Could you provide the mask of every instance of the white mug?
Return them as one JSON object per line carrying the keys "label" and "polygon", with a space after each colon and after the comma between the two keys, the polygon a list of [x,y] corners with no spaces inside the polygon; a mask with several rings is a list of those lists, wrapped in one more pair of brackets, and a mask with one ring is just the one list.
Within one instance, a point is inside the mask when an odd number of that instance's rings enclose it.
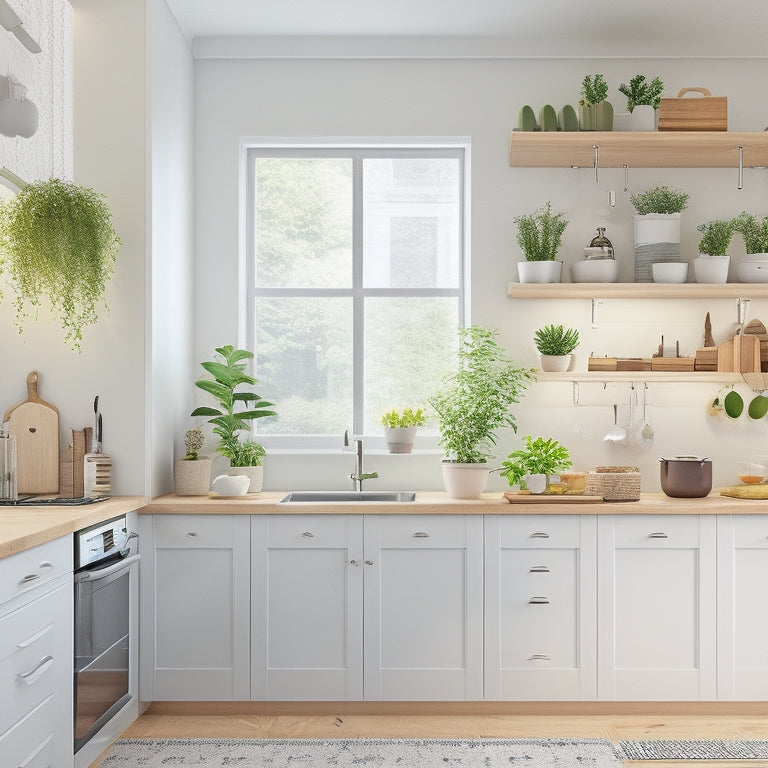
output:
{"label": "white mug", "polygon": [[215,478],[212,483],[212,490],[219,495],[224,496],[237,496],[247,494],[250,481],[246,475],[220,475]]}

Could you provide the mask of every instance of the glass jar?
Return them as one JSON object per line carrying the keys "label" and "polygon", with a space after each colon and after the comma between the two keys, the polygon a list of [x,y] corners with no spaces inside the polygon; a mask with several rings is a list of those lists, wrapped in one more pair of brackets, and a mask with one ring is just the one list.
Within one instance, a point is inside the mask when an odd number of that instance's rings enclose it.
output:
{"label": "glass jar", "polygon": [[599,227],[597,236],[592,239],[589,246],[584,251],[585,259],[615,259],[614,250],[611,241],[605,235],[605,227]]}

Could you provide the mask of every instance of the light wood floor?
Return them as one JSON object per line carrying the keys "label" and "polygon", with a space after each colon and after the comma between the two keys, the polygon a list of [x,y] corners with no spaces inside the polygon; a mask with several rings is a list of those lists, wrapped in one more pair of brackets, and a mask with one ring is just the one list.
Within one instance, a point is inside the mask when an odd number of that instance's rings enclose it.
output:
{"label": "light wood floor", "polygon": [[[553,737],[604,738],[616,743],[621,740],[658,739],[768,739],[768,716],[764,715],[583,715],[379,715],[364,714],[292,715],[235,714],[226,716],[208,715],[144,714],[122,736],[126,738],[451,738],[549,738]],[[767,761],[631,761],[624,764],[629,768],[725,768],[736,765],[751,768],[767,768]]]}

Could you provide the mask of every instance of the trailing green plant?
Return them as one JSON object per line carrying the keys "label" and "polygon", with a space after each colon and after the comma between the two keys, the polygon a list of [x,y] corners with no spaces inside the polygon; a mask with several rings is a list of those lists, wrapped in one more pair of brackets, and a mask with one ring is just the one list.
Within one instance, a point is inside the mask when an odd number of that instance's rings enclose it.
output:
{"label": "trailing green plant", "polygon": [[208,416],[208,423],[214,424],[213,433],[221,438],[216,451],[230,459],[231,466],[259,466],[265,453],[263,446],[252,440],[239,441],[239,432],[249,431],[251,422],[256,419],[276,415],[270,408],[274,404],[264,400],[253,391],[238,390],[238,387],[256,385],[258,380],[246,373],[246,364],[241,361],[253,359],[253,352],[227,345],[215,349],[217,355],[215,360],[201,363],[202,367],[214,378],[197,380],[194,385],[214,396],[220,407],[199,406],[192,412],[191,416]]}
{"label": "trailing green plant", "polygon": [[607,98],[608,88],[607,82],[602,74],[595,74],[594,76],[590,75],[585,75],[582,82],[581,91],[581,97],[578,104],[585,106],[597,104],[603,101]]}
{"label": "trailing green plant", "polygon": [[395,409],[383,415],[380,422],[386,427],[391,428],[397,428],[420,427],[425,425],[426,419],[421,408],[414,411],[412,408],[405,408],[401,414]]}
{"label": "trailing green plant", "polygon": [[517,430],[516,420],[509,407],[518,401],[534,378],[528,369],[517,367],[507,353],[495,340],[497,333],[481,326],[472,326],[460,329],[456,371],[444,378],[441,389],[428,399],[429,404],[436,414],[441,437],[439,443],[444,448],[447,460],[462,463],[483,463],[490,457],[491,447],[496,444],[496,431],[504,426]]}
{"label": "trailing green plant", "polygon": [[699,253],[717,256],[725,256],[734,232],[734,220],[715,220],[697,225],[697,231],[704,233],[698,244]]}
{"label": "trailing green plant", "polygon": [[745,210],[733,219],[733,227],[734,231],[740,233],[743,237],[747,254],[762,253],[768,253],[768,216],[761,219]]}
{"label": "trailing green plant", "polygon": [[638,74],[630,80],[629,85],[622,83],[617,90],[627,97],[627,106],[629,113],[633,112],[635,106],[640,105],[647,105],[651,106],[655,109],[659,108],[664,85],[663,81],[658,77],[654,77],[649,83],[644,75]]}
{"label": "trailing green plant", "polygon": [[516,216],[513,220],[518,230],[516,240],[523,252],[527,261],[554,261],[562,242],[562,236],[569,222],[564,212],[552,213],[551,202],[548,201],[545,206],[537,210],[533,213]]}
{"label": "trailing green plant", "polygon": [[630,197],[630,201],[639,215],[656,214],[671,214],[681,212],[688,207],[689,194],[682,191],[673,189],[667,186],[657,186],[640,193],[634,194]]}
{"label": "trailing green plant", "polygon": [[562,325],[547,325],[535,331],[534,338],[535,345],[541,354],[558,356],[570,354],[575,349],[579,342],[579,334],[577,330],[572,328],[565,329]]}
{"label": "trailing green plant", "polygon": [[121,243],[113,227],[111,211],[104,196],[91,189],[55,179],[50,179],[25,185],[16,195],[0,205],[0,273],[5,272],[15,292],[16,325],[21,333],[28,319],[37,319],[39,308],[46,296],[53,312],[59,316],[67,345],[80,352],[83,327],[97,323],[96,304],[103,300],[107,282],[112,277],[115,259]]}
{"label": "trailing green plant", "polygon": [[524,438],[525,446],[509,454],[506,460],[501,463],[503,468],[500,474],[508,480],[510,486],[518,485],[523,489],[527,487],[524,478],[528,475],[538,474],[553,475],[571,467],[572,463],[568,449],[552,438],[546,439],[539,437],[534,439],[529,435]]}
{"label": "trailing green plant", "polygon": [[201,429],[195,428],[186,431],[184,441],[186,452],[184,460],[193,461],[200,459],[199,452],[204,443],[204,435]]}

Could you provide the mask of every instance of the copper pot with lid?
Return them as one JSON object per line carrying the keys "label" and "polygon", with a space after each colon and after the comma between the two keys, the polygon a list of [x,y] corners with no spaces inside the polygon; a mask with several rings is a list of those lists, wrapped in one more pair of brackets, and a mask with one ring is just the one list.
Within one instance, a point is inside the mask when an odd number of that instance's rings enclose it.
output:
{"label": "copper pot with lid", "polygon": [[712,459],[685,455],[668,459],[660,458],[660,477],[662,489],[667,496],[678,498],[701,498],[707,496],[712,488]]}

